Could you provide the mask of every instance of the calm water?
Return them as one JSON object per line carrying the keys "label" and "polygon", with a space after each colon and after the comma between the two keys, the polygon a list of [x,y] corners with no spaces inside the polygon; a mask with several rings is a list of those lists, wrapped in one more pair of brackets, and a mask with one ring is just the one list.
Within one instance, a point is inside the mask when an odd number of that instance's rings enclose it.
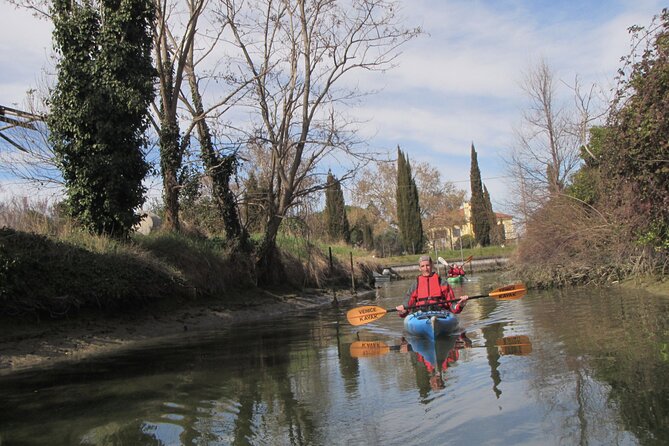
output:
{"label": "calm water", "polygon": [[[464,337],[442,340],[435,346],[403,337],[402,322],[394,312],[369,325],[353,327],[346,322],[345,311],[352,306],[372,304],[390,308],[398,304],[410,282],[392,282],[343,309],[330,309],[222,332],[194,335],[114,356],[61,367],[0,377],[0,445],[443,445],[669,445],[669,298],[617,290],[583,289],[532,291],[521,300],[502,302],[488,298],[471,301],[459,319]],[[456,287],[456,293],[480,294],[503,284],[493,275],[482,275]]]}

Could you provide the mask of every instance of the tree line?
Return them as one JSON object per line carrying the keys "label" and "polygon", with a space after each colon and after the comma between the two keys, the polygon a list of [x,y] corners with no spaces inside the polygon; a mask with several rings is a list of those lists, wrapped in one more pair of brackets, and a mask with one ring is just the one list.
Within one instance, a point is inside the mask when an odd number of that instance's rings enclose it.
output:
{"label": "tree line", "polygon": [[[465,192],[455,190],[451,184],[438,185],[441,198],[438,209],[433,210],[438,215],[447,217],[427,219],[429,225],[426,229],[423,225],[424,216],[421,205],[422,198],[430,200],[432,192],[419,189],[408,156],[398,146],[396,166],[390,169],[394,174],[394,205],[396,211],[389,219],[385,234],[395,238],[397,243],[389,248],[389,253],[395,254],[408,253],[413,254],[425,252],[428,247],[427,229],[446,228],[450,231],[456,227],[463,228],[467,223],[462,206]],[[367,249],[379,249],[378,244],[383,243],[383,238],[375,240],[373,234],[375,229],[384,228],[370,223],[384,218],[367,195],[361,196],[362,200],[368,200],[367,210],[358,210],[359,215],[354,226],[362,235],[354,238],[349,223],[341,184],[330,171],[328,178],[328,188],[326,194],[324,217],[329,240],[350,243],[360,242]],[[497,222],[488,191],[482,182],[475,147],[471,145],[471,221],[473,232],[472,244],[480,246],[498,245],[505,242],[504,227]],[[362,180],[356,185],[365,193],[369,184]],[[439,181],[439,176],[435,174],[431,181]],[[464,237],[461,231],[459,236],[461,244]],[[379,171],[373,178],[379,179]]]}

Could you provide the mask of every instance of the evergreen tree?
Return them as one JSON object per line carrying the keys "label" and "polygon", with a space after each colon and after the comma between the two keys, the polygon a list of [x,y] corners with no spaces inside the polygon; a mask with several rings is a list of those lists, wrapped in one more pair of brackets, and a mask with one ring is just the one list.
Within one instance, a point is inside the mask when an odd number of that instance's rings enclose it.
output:
{"label": "evergreen tree", "polygon": [[477,155],[473,143],[471,146],[471,164],[470,175],[471,197],[471,218],[474,234],[477,244],[487,247],[490,243],[490,233],[491,227],[490,222],[490,218],[483,192],[483,188],[477,159]]}
{"label": "evergreen tree", "polygon": [[153,82],[155,74],[151,60],[151,29],[155,14],[153,3],[148,0],[103,0],[97,3],[56,0],[52,6],[54,48],[61,56],[57,66],[57,83],[50,99],[51,112],[48,119],[50,138],[67,189],[66,209],[82,226],[95,233],[105,233],[117,237],[126,237],[140,218],[136,211],[144,202],[145,187],[141,184],[149,167],[142,154],[146,144],[144,133],[148,124],[148,107],[153,97]]}
{"label": "evergreen tree", "polygon": [[499,224],[492,205],[489,192],[484,184],[484,199],[486,206],[490,228],[490,232],[489,236],[491,245],[501,245],[505,241],[505,237],[503,225]]}
{"label": "evergreen tree", "polygon": [[398,225],[402,241],[405,251],[416,254],[423,251],[424,240],[418,193],[415,181],[412,177],[410,163],[398,146],[397,183],[396,199],[397,207]]}
{"label": "evergreen tree", "polygon": [[338,241],[342,240],[348,243],[350,238],[350,232],[349,223],[346,214],[344,198],[340,183],[329,170],[327,178],[326,197],[325,215],[328,234],[332,241]]}

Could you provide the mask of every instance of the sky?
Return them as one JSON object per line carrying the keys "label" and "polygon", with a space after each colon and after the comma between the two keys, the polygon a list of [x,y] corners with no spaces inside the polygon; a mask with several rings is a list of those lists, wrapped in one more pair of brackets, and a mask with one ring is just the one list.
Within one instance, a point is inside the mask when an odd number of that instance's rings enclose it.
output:
{"label": "sky", "polygon": [[[594,83],[610,90],[622,56],[629,54],[630,44],[629,26],[649,25],[653,16],[660,13],[665,4],[652,0],[582,0],[578,1],[540,0],[401,0],[401,11],[410,26],[421,26],[425,34],[404,46],[396,68],[384,73],[366,73],[347,81],[382,91],[367,98],[352,111],[364,122],[360,130],[371,148],[394,153],[398,144],[413,162],[428,162],[439,170],[442,179],[454,182],[457,187],[469,191],[470,148],[474,144],[483,181],[489,190],[495,211],[508,212],[511,190],[504,162],[515,142],[514,129],[520,125],[527,98],[520,87],[525,74],[542,59],[551,67],[556,79],[572,84],[576,75],[585,86]],[[26,91],[40,83],[43,69],[51,66],[51,28],[49,24],[0,0],[0,105],[24,109]],[[1,183],[4,193],[22,194],[3,179]]]}

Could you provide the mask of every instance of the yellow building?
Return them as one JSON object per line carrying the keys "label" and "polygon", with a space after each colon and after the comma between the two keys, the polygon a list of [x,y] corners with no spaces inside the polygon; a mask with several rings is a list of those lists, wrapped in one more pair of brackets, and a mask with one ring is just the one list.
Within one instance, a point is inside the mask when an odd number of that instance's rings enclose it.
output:
{"label": "yellow building", "polygon": [[[460,236],[467,235],[473,236],[473,227],[471,221],[471,206],[469,202],[465,202],[462,207],[458,211],[462,224],[449,227],[428,228],[427,232],[433,249],[435,244],[437,249],[458,249],[457,242]],[[505,240],[512,241],[516,239],[516,235],[513,223],[513,216],[503,213],[495,212],[498,225],[503,225],[504,228]]]}

